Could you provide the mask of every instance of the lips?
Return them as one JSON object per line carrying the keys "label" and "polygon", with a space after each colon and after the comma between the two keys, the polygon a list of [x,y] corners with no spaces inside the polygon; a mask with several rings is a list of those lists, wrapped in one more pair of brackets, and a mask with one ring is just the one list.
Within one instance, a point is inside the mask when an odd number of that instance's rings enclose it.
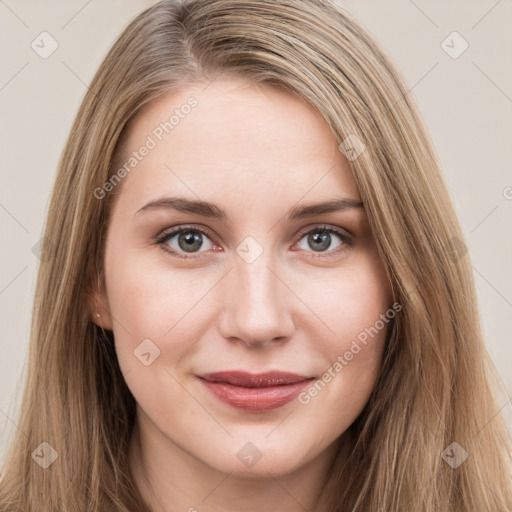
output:
{"label": "lips", "polygon": [[274,371],[257,374],[253,374],[243,371],[227,371],[199,375],[200,379],[207,389],[223,402],[238,408],[253,412],[263,412],[280,407],[292,401],[313,378],[293,373],[278,371]]}

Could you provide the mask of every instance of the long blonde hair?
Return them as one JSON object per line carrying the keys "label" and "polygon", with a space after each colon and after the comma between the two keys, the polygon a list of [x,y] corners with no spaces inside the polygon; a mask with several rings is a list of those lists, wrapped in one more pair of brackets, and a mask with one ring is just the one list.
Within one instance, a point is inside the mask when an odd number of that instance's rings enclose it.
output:
{"label": "long blonde hair", "polygon": [[[102,331],[91,320],[89,297],[94,282],[103,282],[104,237],[114,194],[99,200],[93,192],[112,177],[124,127],[145,103],[197,81],[230,75],[295,92],[322,114],[340,143],[355,135],[366,149],[350,162],[396,302],[402,304],[386,347],[382,368],[369,402],[350,429],[352,444],[348,459],[336,461],[331,512],[419,511],[426,512],[504,511],[512,509],[509,435],[494,397],[496,380],[483,341],[469,256],[462,249],[464,239],[446,189],[432,144],[406,83],[371,36],[337,4],[328,0],[185,0],[180,3],[164,0],[143,12],[128,25],[101,64],[80,107],[61,158],[45,228],[46,256],[40,264],[33,314],[28,372],[19,421],[0,479],[0,510],[11,511],[149,512],[129,473],[128,448],[135,417],[135,402],[118,367],[111,331]],[[58,453],[58,458],[44,470],[32,454],[37,449],[48,456]]]}

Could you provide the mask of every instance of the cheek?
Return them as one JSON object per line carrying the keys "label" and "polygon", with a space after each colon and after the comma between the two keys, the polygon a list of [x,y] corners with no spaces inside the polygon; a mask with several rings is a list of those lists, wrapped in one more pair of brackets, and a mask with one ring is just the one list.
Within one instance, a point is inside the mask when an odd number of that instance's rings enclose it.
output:
{"label": "cheek", "polygon": [[[380,367],[387,337],[397,312],[392,307],[392,298],[389,283],[383,267],[374,255],[370,254],[353,265],[344,267],[339,274],[311,292],[309,297],[310,303],[319,305],[315,312],[329,328],[330,332],[316,338],[318,342],[316,348],[324,355],[320,378],[298,398],[305,405],[309,404],[319,414],[331,414],[335,425],[340,420],[347,428],[357,416],[365,404],[374,386]],[[322,333],[327,332],[324,326]]]}
{"label": "cheek", "polygon": [[364,333],[371,330],[375,338],[379,338],[372,328],[377,324],[377,330],[385,336],[386,327],[390,322],[382,322],[381,318],[392,305],[392,298],[390,286],[384,268],[374,253],[367,253],[347,264],[336,272],[334,271],[320,281],[310,281],[316,284],[308,288],[307,292],[309,304],[315,305],[315,312],[329,330],[330,334],[322,337],[325,347],[324,352],[334,354],[349,350],[351,341],[358,338],[364,339]]}
{"label": "cheek", "polygon": [[218,279],[212,272],[205,273],[185,271],[165,265],[165,255],[159,255],[156,247],[151,258],[147,257],[147,249],[118,249],[122,246],[114,238],[108,248],[105,265],[107,288],[119,362],[124,372],[135,368],[139,369],[140,361],[135,358],[140,351],[148,349],[151,357],[158,355],[151,367],[155,368],[178,364],[197,348],[197,344],[201,338],[202,324],[196,320],[199,314],[206,324],[208,320],[204,310],[203,300]]}
{"label": "cheek", "polygon": [[192,282],[189,274],[168,268],[149,260],[142,250],[129,249],[123,252],[124,258],[111,249],[106,260],[106,281],[113,326],[117,358],[126,383],[137,401],[151,415],[170,421],[189,405],[187,395],[181,392],[180,377],[174,369],[178,368],[187,372],[190,356],[197,348],[197,343],[201,338],[198,322],[191,321],[194,317],[194,306],[208,289],[208,283]]}

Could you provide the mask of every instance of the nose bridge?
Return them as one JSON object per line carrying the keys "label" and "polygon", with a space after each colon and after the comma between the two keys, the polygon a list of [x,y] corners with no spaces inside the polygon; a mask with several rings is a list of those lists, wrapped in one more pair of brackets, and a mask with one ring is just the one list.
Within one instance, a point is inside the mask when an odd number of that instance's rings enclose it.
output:
{"label": "nose bridge", "polygon": [[259,303],[263,299],[272,299],[277,293],[275,277],[269,269],[275,266],[275,256],[268,240],[261,242],[251,236],[247,236],[239,244],[236,248],[236,255],[234,258],[235,269],[234,270],[235,278],[240,281],[240,291],[247,294]]}
{"label": "nose bridge", "polygon": [[235,276],[240,282],[239,291],[244,295],[253,300],[255,306],[262,304],[270,305],[276,299],[278,292],[276,284],[276,277],[269,269],[273,267],[272,263],[273,259],[268,255],[261,255],[254,261],[249,263],[241,258],[235,263]]}
{"label": "nose bridge", "polygon": [[264,251],[261,244],[256,245],[255,240],[244,240],[237,248],[237,254],[234,259],[234,268],[230,275],[230,279],[225,283],[227,299],[224,303],[222,330],[225,338],[237,338],[252,346],[262,345],[276,339],[282,340],[290,336],[293,326],[285,292],[286,288],[276,275],[275,266],[275,259],[270,249]]}

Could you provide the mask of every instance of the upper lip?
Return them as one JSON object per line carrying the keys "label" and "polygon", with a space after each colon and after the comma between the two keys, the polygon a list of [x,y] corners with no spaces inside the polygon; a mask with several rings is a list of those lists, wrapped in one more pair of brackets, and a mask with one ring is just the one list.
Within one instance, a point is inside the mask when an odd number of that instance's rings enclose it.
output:
{"label": "upper lip", "polygon": [[271,371],[263,373],[255,374],[239,370],[233,371],[225,371],[210,373],[199,375],[199,377],[211,382],[215,382],[226,383],[238,386],[255,388],[262,387],[266,387],[296,383],[304,381],[312,378],[306,376],[288,372],[278,371]]}

